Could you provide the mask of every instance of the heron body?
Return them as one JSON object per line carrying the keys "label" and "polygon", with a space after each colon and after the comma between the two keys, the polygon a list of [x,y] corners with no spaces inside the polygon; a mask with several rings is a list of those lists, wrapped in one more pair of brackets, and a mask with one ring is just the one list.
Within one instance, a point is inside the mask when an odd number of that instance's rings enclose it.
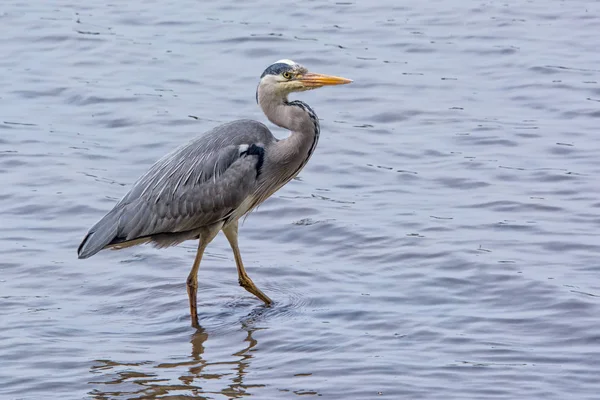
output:
{"label": "heron body", "polygon": [[298,174],[312,155],[319,139],[320,129],[318,117],[308,105],[300,101],[288,101],[288,93],[307,90],[324,86],[351,83],[348,79],[308,72],[304,67],[289,60],[280,60],[263,71],[256,93],[257,102],[271,122],[292,132],[289,137],[278,140],[263,123],[251,120],[239,120],[221,125],[164,156],[136,181],[128,193],[98,222],[90,229],[78,248],[78,258],[87,258],[106,248],[122,248],[149,242],[158,247],[172,246],[191,239],[199,239],[198,252],[187,281],[192,323],[197,327],[197,273],[205,248],[219,232],[223,231],[233,249],[240,285],[269,305],[270,299],[256,287],[245,271],[238,246],[238,220],[250,212]]}

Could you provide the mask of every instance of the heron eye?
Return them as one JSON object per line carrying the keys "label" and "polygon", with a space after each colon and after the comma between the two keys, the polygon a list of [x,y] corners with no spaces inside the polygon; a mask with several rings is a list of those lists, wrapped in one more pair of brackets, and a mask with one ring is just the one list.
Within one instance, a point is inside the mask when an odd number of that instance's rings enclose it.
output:
{"label": "heron eye", "polygon": [[286,71],[287,72],[283,72],[282,76],[286,79],[288,79],[288,80],[292,78],[292,74],[290,72]]}

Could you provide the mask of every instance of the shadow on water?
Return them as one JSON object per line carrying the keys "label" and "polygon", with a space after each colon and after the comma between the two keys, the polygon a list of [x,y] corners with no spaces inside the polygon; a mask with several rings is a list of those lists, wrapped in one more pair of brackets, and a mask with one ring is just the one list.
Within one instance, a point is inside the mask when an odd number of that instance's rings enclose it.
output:
{"label": "shadow on water", "polygon": [[[264,329],[255,326],[256,321],[263,316],[263,310],[255,310],[240,321],[242,331],[246,334],[241,344],[241,349],[232,354],[234,360],[210,362],[205,355],[206,343],[210,336],[205,328],[199,327],[190,339],[191,355],[177,362],[148,361],[131,363],[108,360],[95,360],[90,372],[103,377],[87,382],[96,387],[88,393],[94,399],[102,400],[115,399],[126,399],[181,398],[212,399],[215,395],[230,398],[238,398],[250,395],[248,389],[266,386],[259,384],[245,385],[245,377],[248,373],[253,357],[252,350],[258,343],[253,337],[254,332]],[[214,390],[214,383],[227,380],[227,384],[220,390]],[[212,368],[227,371],[223,373],[206,371]]]}

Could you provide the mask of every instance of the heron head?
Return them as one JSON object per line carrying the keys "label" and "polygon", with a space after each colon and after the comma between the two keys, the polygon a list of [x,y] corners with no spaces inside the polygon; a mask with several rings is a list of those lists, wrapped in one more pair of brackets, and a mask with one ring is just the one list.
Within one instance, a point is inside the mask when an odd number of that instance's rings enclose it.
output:
{"label": "heron head", "polygon": [[347,84],[352,82],[352,80],[340,77],[309,72],[305,67],[290,60],[285,59],[278,61],[267,67],[261,76],[259,86],[278,95],[285,96],[290,93],[310,90],[330,85],[334,85]]}

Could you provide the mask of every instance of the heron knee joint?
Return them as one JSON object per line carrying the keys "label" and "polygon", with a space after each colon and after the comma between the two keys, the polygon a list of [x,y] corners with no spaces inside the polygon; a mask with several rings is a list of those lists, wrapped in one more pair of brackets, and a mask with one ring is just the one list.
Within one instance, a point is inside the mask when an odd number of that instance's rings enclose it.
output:
{"label": "heron knee joint", "polygon": [[197,279],[193,279],[195,278],[191,276],[189,276],[186,281],[187,285],[187,286],[195,288],[197,288],[198,284]]}
{"label": "heron knee joint", "polygon": [[249,278],[245,277],[241,278],[240,276],[239,281],[240,286],[244,287],[244,288],[253,286],[253,281]]}

